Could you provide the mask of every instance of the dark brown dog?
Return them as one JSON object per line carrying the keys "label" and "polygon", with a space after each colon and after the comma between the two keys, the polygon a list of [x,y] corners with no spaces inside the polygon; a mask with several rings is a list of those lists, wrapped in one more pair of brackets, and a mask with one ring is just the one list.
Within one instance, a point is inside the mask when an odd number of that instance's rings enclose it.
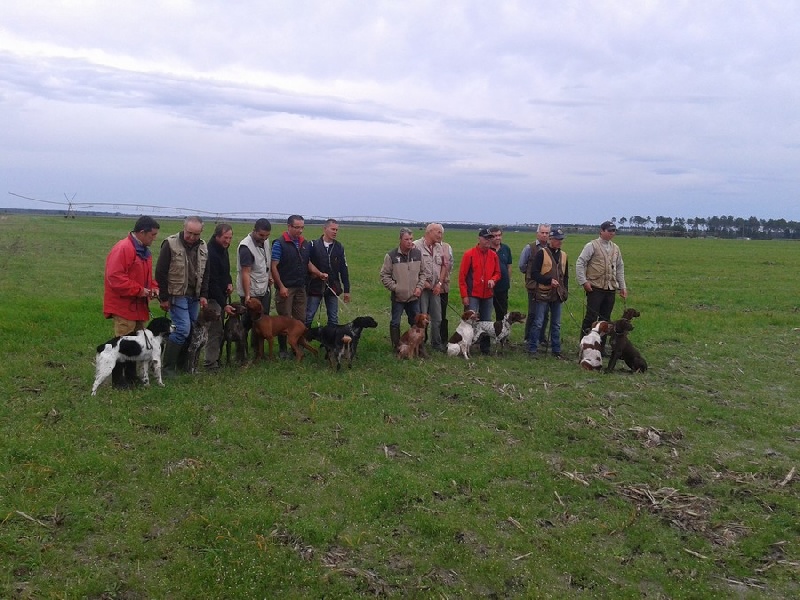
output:
{"label": "dark brown dog", "polygon": [[262,305],[260,300],[256,298],[250,298],[245,304],[252,323],[252,330],[256,337],[256,358],[263,359],[264,349],[263,341],[267,339],[269,351],[268,355],[269,359],[273,359],[273,338],[278,335],[285,335],[290,346],[293,350],[297,361],[301,361],[303,357],[300,347],[307,349],[316,356],[318,351],[310,345],[305,338],[306,326],[302,321],[287,316],[270,316],[262,313]]}
{"label": "dark brown dog", "polygon": [[605,372],[609,373],[614,370],[617,360],[622,358],[628,367],[634,372],[645,372],[648,367],[646,361],[628,338],[628,333],[634,329],[633,324],[627,319],[622,318],[614,322],[611,346],[611,356]]}
{"label": "dark brown dog", "polygon": [[247,338],[241,317],[247,313],[247,309],[242,304],[238,303],[232,303],[233,313],[227,316],[223,329],[223,339],[226,349],[226,363],[229,367],[231,360],[231,346],[235,344],[236,357],[240,364],[244,364],[247,359]]}

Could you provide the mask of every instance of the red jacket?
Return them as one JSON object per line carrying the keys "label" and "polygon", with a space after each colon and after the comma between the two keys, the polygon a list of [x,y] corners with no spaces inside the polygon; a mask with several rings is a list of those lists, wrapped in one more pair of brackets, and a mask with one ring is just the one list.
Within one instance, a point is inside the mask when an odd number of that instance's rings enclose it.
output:
{"label": "red jacket", "polygon": [[472,297],[484,299],[493,297],[493,289],[488,287],[487,282],[492,279],[496,284],[501,278],[499,259],[497,253],[489,249],[481,249],[479,245],[464,252],[459,271],[459,286],[462,299]]}
{"label": "red jacket", "polygon": [[136,249],[131,233],[125,238],[116,243],[107,256],[104,281],[104,296],[103,311],[106,318],[111,318],[112,314],[129,320],[144,321],[149,320],[149,299],[140,295],[144,288],[158,290],[158,285],[152,276],[152,255],[148,252],[147,258],[143,258],[137,255]]}

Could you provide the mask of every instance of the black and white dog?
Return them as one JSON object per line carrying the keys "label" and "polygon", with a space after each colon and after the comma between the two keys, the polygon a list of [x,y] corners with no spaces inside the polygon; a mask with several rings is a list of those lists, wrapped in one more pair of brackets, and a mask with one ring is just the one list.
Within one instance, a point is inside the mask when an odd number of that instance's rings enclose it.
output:
{"label": "black and white dog", "polygon": [[137,331],[133,334],[114,338],[97,347],[95,378],[90,395],[95,395],[99,386],[110,377],[114,368],[117,363],[134,362],[138,364],[138,374],[144,384],[149,385],[149,369],[151,365],[159,386],[163,386],[161,371],[161,354],[163,341],[170,332],[172,322],[166,317],[153,318],[146,329]]}
{"label": "black and white dog", "polygon": [[379,325],[372,316],[362,316],[356,318],[351,322],[344,325],[317,327],[308,329],[306,333],[306,339],[319,341],[322,348],[326,349],[326,355],[332,366],[339,370],[343,361],[348,367],[352,367],[352,359],[356,357],[357,347],[364,328],[375,328]]}

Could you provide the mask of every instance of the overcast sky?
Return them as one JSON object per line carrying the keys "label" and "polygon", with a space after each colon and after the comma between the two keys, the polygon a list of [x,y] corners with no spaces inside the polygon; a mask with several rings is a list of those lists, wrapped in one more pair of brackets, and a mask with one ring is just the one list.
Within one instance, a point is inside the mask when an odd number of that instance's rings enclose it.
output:
{"label": "overcast sky", "polygon": [[58,202],[75,195],[75,202],[156,205],[192,212],[394,217],[411,221],[466,221],[480,223],[597,223],[613,216],[735,216],[800,220],[800,2],[763,0],[472,1],[134,0],[3,0],[0,15],[0,206],[49,207],[11,194]]}

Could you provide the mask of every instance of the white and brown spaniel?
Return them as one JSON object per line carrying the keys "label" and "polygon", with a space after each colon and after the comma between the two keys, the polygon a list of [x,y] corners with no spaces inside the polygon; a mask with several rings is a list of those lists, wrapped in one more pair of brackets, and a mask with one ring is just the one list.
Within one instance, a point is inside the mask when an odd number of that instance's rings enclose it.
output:
{"label": "white and brown spaniel", "polygon": [[455,332],[448,341],[447,348],[447,356],[456,356],[463,355],[465,359],[469,359],[469,350],[475,337],[475,326],[478,321],[478,315],[476,311],[470,310],[465,310],[461,317],[461,321],[457,327]]}
{"label": "white and brown spaniel", "polygon": [[478,321],[475,326],[476,336],[474,342],[477,343],[482,336],[487,335],[496,342],[499,347],[504,347],[510,335],[511,331],[512,325],[516,323],[525,323],[526,315],[517,311],[513,311],[506,314],[502,320],[494,321]]}
{"label": "white and brown spaniel", "polygon": [[613,332],[613,324],[607,321],[598,321],[594,323],[591,331],[581,339],[578,359],[581,367],[586,370],[602,370],[602,336]]}

